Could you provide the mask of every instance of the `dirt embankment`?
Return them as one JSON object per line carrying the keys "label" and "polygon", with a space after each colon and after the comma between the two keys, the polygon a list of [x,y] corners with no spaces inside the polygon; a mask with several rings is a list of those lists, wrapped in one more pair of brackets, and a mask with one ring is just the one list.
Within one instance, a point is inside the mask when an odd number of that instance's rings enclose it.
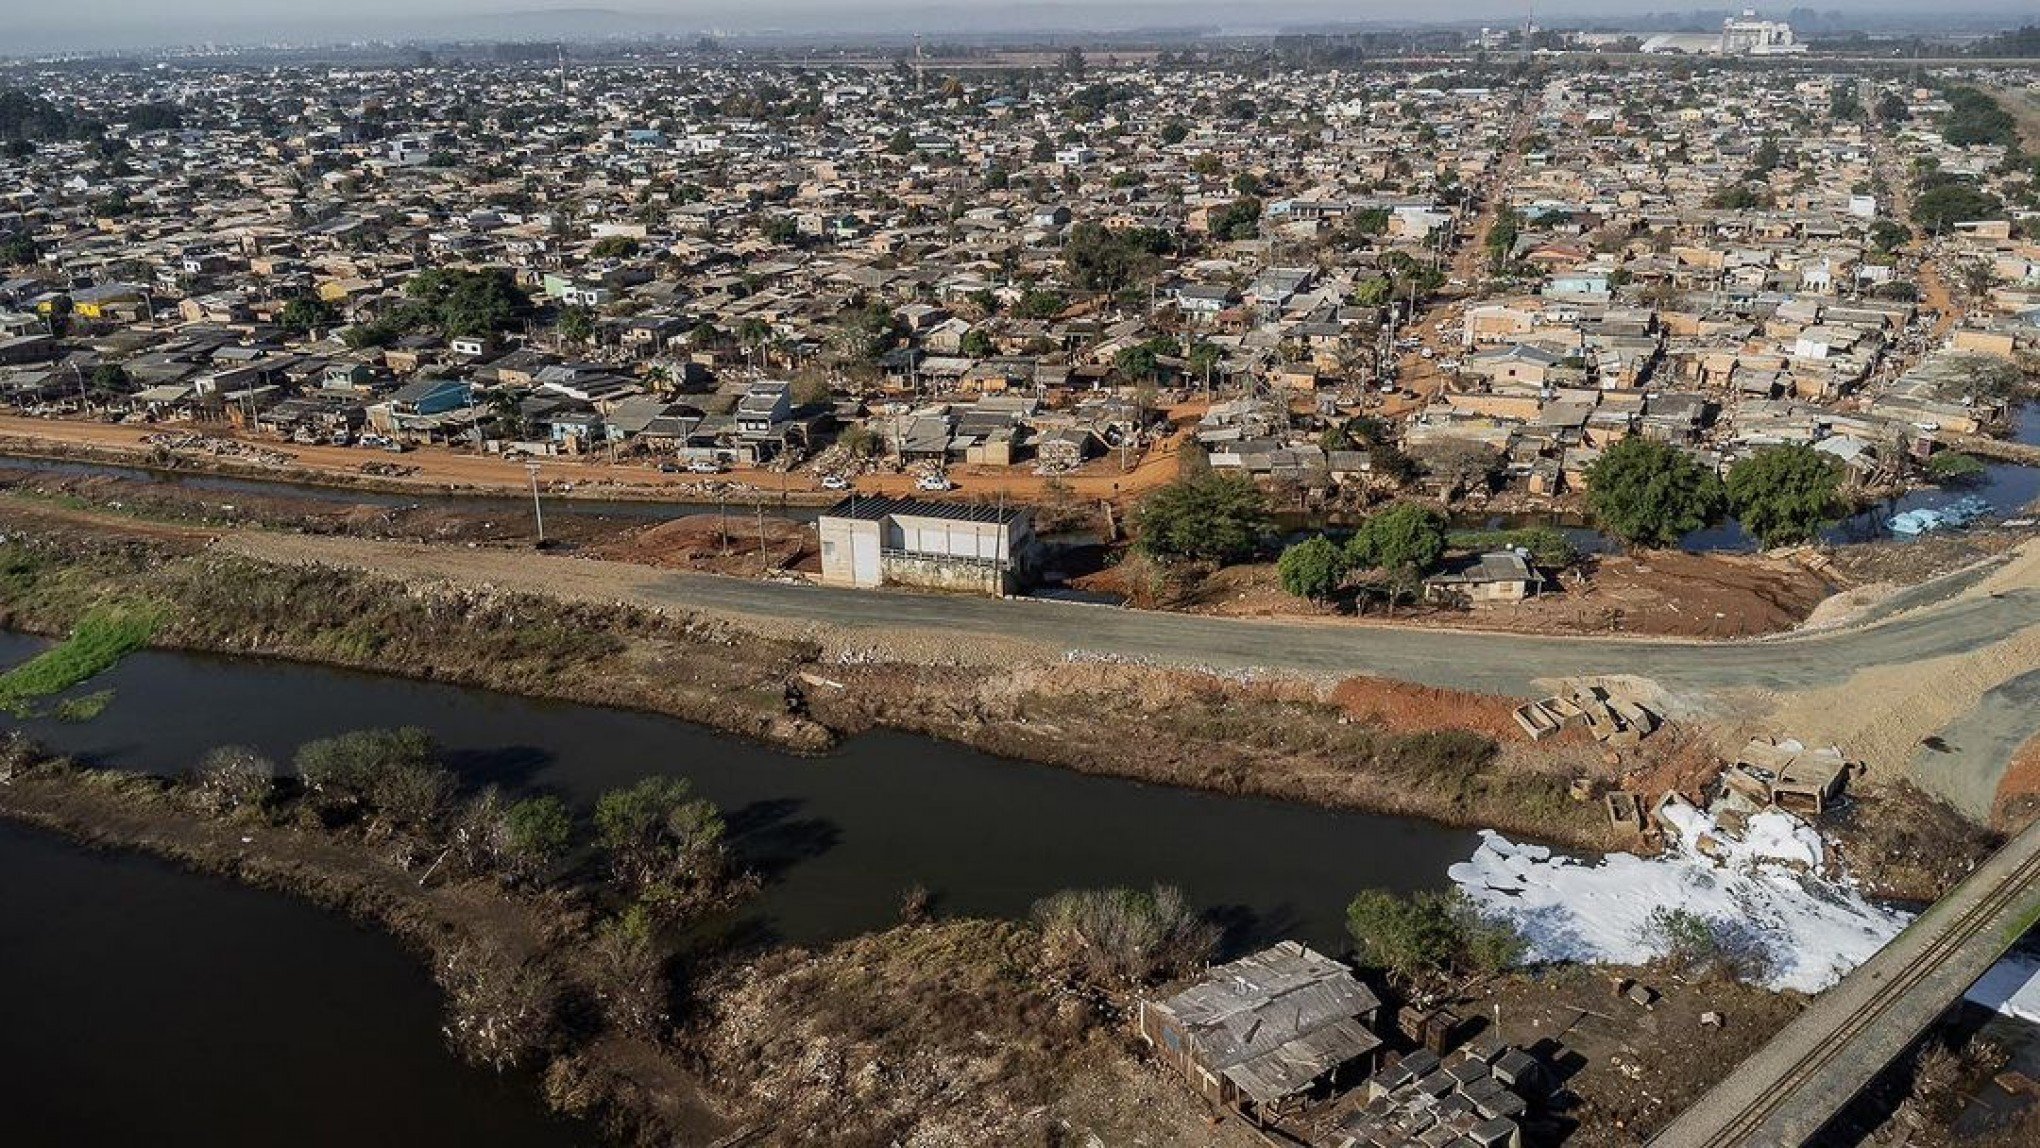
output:
{"label": "dirt embankment", "polygon": [[[1392,615],[1410,623],[1521,633],[1616,634],[1669,637],[1732,639],[1779,633],[1799,625],[1837,588],[1833,580],[1792,558],[1666,551],[1637,555],[1590,556],[1523,602],[1487,604],[1467,609],[1419,605],[1397,606]],[[1342,599],[1332,604],[1315,604],[1284,591],[1274,564],[1231,566],[1207,573],[1164,577],[1149,563],[1135,555],[1110,568],[1075,580],[1080,588],[1124,595],[1136,605],[1227,617],[1332,616],[1363,608],[1380,617],[1388,612],[1377,602]]]}

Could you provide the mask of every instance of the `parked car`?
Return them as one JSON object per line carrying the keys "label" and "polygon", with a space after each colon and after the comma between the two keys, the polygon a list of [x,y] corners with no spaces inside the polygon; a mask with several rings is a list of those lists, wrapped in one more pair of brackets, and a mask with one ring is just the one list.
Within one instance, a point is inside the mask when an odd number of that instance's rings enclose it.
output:
{"label": "parked car", "polygon": [[847,477],[837,474],[830,474],[822,477],[820,484],[823,490],[840,491],[850,490],[852,484]]}
{"label": "parked car", "polygon": [[687,469],[690,473],[699,474],[720,474],[726,471],[727,467],[720,461],[699,460],[688,463]]}
{"label": "parked car", "polygon": [[944,476],[939,474],[927,474],[918,479],[916,484],[918,489],[925,492],[943,492],[954,489],[954,485]]}

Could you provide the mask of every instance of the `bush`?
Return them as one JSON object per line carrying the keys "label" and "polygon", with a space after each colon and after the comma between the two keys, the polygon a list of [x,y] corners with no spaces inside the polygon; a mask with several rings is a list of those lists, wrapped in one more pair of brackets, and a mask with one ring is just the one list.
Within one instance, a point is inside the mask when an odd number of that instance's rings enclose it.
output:
{"label": "bush", "polygon": [[251,748],[240,746],[224,746],[209,751],[193,771],[190,781],[191,791],[198,806],[206,815],[223,816],[242,810],[262,810],[273,796],[276,771],[274,763]]}
{"label": "bush", "polygon": [[1209,472],[1179,480],[1147,496],[1133,516],[1141,550],[1159,559],[1186,559],[1225,562],[1241,560],[1254,554],[1271,525],[1266,498],[1246,475]]}
{"label": "bush", "polygon": [[1717,520],[1726,499],[1719,479],[1693,457],[1671,445],[1643,437],[1629,437],[1609,447],[1587,471],[1588,504],[1601,526],[1631,545],[1674,546],[1680,538]]}
{"label": "bush", "polygon": [[1568,567],[1579,561],[1579,551],[1561,530],[1547,526],[1511,529],[1455,531],[1447,536],[1447,544],[1454,549],[1483,552],[1517,548],[1526,549],[1537,563],[1552,567]]}
{"label": "bush", "polygon": [[572,817],[563,801],[557,797],[548,795],[519,801],[507,810],[504,820],[504,851],[507,864],[520,876],[530,877],[552,866],[565,857],[572,845],[574,829]]}
{"label": "bush", "polygon": [[1189,907],[1179,889],[1159,884],[1149,891],[1120,888],[1063,891],[1037,902],[1031,911],[1051,959],[1075,963],[1093,983],[1139,984],[1189,971],[1209,961],[1216,945],[1217,930]]}
{"label": "bush", "polygon": [[1937,483],[1952,485],[1963,485],[1981,481],[1987,473],[1986,465],[1971,455],[1953,451],[1943,451],[1932,456],[1925,465],[1926,474]]}
{"label": "bush", "polygon": [[693,796],[690,783],[682,779],[656,776],[643,779],[632,786],[606,792],[598,799],[594,818],[599,842],[618,877],[639,888],[664,894],[678,892],[678,886],[700,886],[719,880],[726,871],[725,825],[715,804]]}
{"label": "bush", "polygon": [[1527,946],[1511,922],[1484,914],[1458,890],[1441,893],[1423,892],[1401,895],[1378,889],[1362,891],[1347,907],[1348,930],[1365,960],[1407,981],[1444,973],[1495,973],[1521,962]]}
{"label": "bush", "polygon": [[1776,958],[1763,938],[1745,923],[1727,918],[1709,918],[1687,909],[1661,906],[1653,911],[1640,928],[1639,940],[1660,954],[1659,960],[1672,968],[1691,975],[1720,975],[1747,983],[1761,983],[1776,967]]}
{"label": "bush", "polygon": [[1766,547],[1793,544],[1812,538],[1824,524],[1836,518],[1843,472],[1840,462],[1808,445],[1793,445],[1764,449],[1732,466],[1725,484],[1730,504],[1743,527],[1758,538]]}
{"label": "bush", "polygon": [[400,729],[355,731],[303,744],[295,755],[294,765],[305,787],[320,807],[345,813],[365,809],[413,827],[424,827],[444,811],[457,785],[453,775],[437,763],[437,749],[427,731],[414,727]]}

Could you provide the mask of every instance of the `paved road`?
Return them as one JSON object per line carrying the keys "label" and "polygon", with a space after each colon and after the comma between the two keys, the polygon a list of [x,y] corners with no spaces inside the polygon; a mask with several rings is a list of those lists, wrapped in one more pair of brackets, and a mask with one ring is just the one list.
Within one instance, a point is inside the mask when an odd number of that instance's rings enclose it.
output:
{"label": "paved road", "polygon": [[1775,1037],[1650,1142],[1651,1148],[1728,1148],[1741,1145],[1786,1148],[1807,1143],[1938,1018],[2027,930],[2040,910],[2040,822],[2020,834],[1869,961],[1819,997]]}
{"label": "paved road", "polygon": [[980,627],[1062,646],[1179,663],[1374,675],[1443,686],[1523,696],[1535,679],[1575,674],[1621,673],[1649,677],[1669,689],[1739,687],[1794,689],[1839,683],[1859,669],[1968,652],[2040,622],[2040,590],[1949,602],[1867,627],[1736,644],[1535,636],[1361,625],[1334,625],[1202,617],[1023,600],[993,601],[763,584],[686,575],[651,579],[642,591],[655,602],[743,614],[804,617],[846,626],[882,629],[904,626],[955,630],[961,642]]}
{"label": "paved road", "polygon": [[1861,669],[1972,651],[2040,622],[2040,588],[2022,588],[1991,596],[1955,597],[1988,573],[1980,569],[1910,590],[1887,601],[1869,623],[1829,632],[1734,643],[1517,635],[1396,626],[1227,619],[1023,599],[1009,600],[829,588],[670,572],[611,562],[251,532],[227,537],[225,544],[269,559],[307,560],[488,582],[518,589],[763,618],[813,621],[879,633],[909,629],[953,635],[961,648],[980,636],[1018,637],[1065,650],[1082,650],[1175,664],[1382,676],[1440,686],[1525,697],[1536,679],[1577,674],[1630,674],[1651,678],[1670,691],[1704,691],[1745,686],[1786,690],[1837,684]]}

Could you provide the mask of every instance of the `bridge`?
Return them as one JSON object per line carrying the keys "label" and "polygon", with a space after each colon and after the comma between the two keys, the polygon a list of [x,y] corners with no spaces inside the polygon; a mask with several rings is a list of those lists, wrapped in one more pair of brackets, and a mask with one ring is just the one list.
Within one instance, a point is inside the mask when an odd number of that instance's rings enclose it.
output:
{"label": "bridge", "polygon": [[1807,1144],[1886,1067],[1913,1045],[2040,917],[2040,821],[2014,838],[1862,966],[1819,996],[1768,1043],[1649,1142],[1651,1148],[1787,1147]]}

